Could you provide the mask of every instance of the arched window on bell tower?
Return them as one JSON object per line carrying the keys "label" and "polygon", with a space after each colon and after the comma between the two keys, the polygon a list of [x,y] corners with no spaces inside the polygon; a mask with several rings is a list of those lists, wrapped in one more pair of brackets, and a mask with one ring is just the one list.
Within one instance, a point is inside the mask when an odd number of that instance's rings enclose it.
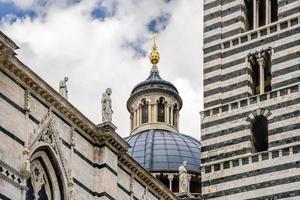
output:
{"label": "arched window on bell tower", "polygon": [[258,28],[274,22],[279,20],[278,19],[278,0],[244,0],[244,7],[243,11],[244,13],[246,27],[245,25],[246,31]]}
{"label": "arched window on bell tower", "polygon": [[142,104],[142,124],[147,123],[148,123],[149,119],[148,120],[149,116],[148,118],[149,114],[148,103],[145,99],[143,99]]}
{"label": "arched window on bell tower", "polygon": [[251,73],[250,74],[252,81],[252,95],[256,95],[271,91],[272,89],[271,85],[272,77],[271,70],[272,64],[271,60],[272,48],[270,47],[267,49],[263,49],[259,52],[256,52],[248,55],[248,61],[250,64]]}
{"label": "arched window on bell tower", "polygon": [[268,150],[268,121],[266,117],[261,115],[260,116],[256,116],[253,120],[251,125],[252,139],[252,146],[253,152],[259,152]]}
{"label": "arched window on bell tower", "polygon": [[160,122],[165,122],[165,111],[164,98],[161,97],[158,102],[157,107],[157,111],[158,109],[157,114],[157,121]]}

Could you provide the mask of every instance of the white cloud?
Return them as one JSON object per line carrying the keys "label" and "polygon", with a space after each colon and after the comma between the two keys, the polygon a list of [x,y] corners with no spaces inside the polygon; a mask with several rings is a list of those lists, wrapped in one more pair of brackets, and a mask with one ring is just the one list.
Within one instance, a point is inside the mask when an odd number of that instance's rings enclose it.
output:
{"label": "white cloud", "polygon": [[[158,43],[161,56],[161,61],[158,66],[162,77],[176,85],[183,99],[184,103],[180,119],[180,131],[198,138],[200,137],[200,119],[199,112],[202,107],[201,87],[202,83],[202,73],[201,69],[202,63],[202,2],[195,0],[180,0],[167,3],[161,0],[149,1],[139,1],[135,0],[119,1],[104,0],[100,2],[102,6],[107,6],[108,11],[115,14],[103,20],[95,19],[90,14],[98,3],[94,1],[82,1],[71,5],[69,1],[52,1],[47,5],[44,11],[44,15],[39,15],[35,19],[25,18],[19,19],[12,24],[5,21],[0,28],[19,45],[18,56],[23,62],[48,82],[52,86],[57,89],[59,81],[65,76],[69,77],[68,85],[70,94],[70,102],[74,105],[95,123],[99,123],[101,119],[101,107],[100,102],[101,94],[108,86],[113,89],[112,95],[114,112],[113,121],[118,127],[118,133],[124,136],[129,136],[129,115],[126,109],[126,102],[133,86],[147,78],[151,67],[147,57],[136,56],[136,51],[125,44],[139,42],[140,48],[149,51],[151,44],[151,34],[147,27],[148,22],[164,13],[171,13],[166,29],[162,30],[159,36]],[[35,8],[33,1],[15,1],[20,8]],[[38,7],[39,12],[42,7]]]}

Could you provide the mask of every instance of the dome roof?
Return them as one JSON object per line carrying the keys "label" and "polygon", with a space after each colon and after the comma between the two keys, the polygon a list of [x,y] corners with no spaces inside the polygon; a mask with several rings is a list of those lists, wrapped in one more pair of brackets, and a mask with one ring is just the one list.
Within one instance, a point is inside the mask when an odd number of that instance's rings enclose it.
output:
{"label": "dome roof", "polygon": [[159,72],[156,66],[153,66],[149,77],[144,81],[136,85],[133,89],[131,93],[131,95],[132,95],[140,91],[150,89],[157,89],[155,88],[161,89],[165,89],[173,92],[177,94],[179,94],[177,88],[171,83],[162,79],[159,74]]}
{"label": "dome roof", "polygon": [[158,129],[153,129],[138,133],[124,139],[131,145],[128,152],[134,159],[146,169],[152,172],[178,172],[179,167],[183,161],[187,161],[187,168],[188,172],[196,174],[200,174],[200,142],[193,138],[184,134],[180,134]]}

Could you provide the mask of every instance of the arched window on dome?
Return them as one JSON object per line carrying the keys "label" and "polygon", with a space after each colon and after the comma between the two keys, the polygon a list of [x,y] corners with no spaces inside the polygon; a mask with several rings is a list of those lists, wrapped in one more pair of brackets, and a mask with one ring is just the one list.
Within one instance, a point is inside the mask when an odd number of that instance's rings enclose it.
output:
{"label": "arched window on dome", "polygon": [[253,152],[259,152],[268,150],[268,121],[266,117],[261,115],[260,116],[256,116],[253,120],[251,128],[252,136],[252,144]]}
{"label": "arched window on dome", "polygon": [[147,123],[148,123],[149,119],[147,118],[149,118],[149,114],[148,103],[146,100],[143,100],[142,107],[142,124]]}
{"label": "arched window on dome", "polygon": [[176,128],[177,126],[178,111],[177,104],[174,105],[173,114],[173,124]]}
{"label": "arched window on dome", "polygon": [[160,98],[157,105],[157,121],[160,122],[165,122],[165,111],[164,98]]}
{"label": "arched window on dome", "polygon": [[169,114],[168,112],[169,118],[169,119],[168,123],[172,125],[172,118],[171,120],[172,110],[170,106],[168,109]]}

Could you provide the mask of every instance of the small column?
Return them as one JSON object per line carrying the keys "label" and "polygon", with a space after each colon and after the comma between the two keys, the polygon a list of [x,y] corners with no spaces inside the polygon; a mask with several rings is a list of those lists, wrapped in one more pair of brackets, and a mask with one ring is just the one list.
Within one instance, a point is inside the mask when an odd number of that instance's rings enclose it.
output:
{"label": "small column", "polygon": [[133,114],[130,114],[130,130],[133,130],[134,123],[133,120]]}
{"label": "small column", "polygon": [[[25,125],[24,123],[25,129],[25,142],[23,152],[23,158],[24,160],[22,172],[23,172],[24,176],[23,180],[25,181],[25,185],[24,186],[26,185],[26,178],[27,180],[30,176],[30,149],[29,151],[30,133],[29,128],[30,122],[30,118],[29,118],[31,110],[31,102],[32,98],[31,94],[29,90],[26,90],[24,94],[24,102],[25,120]],[[21,199],[24,200],[26,199],[26,187],[24,187],[23,189],[22,187],[22,192]]]}
{"label": "small column", "polygon": [[266,0],[265,4],[266,2],[266,9],[265,7],[266,11],[266,25],[270,23],[271,23],[271,1],[270,0]]}
{"label": "small column", "polygon": [[176,117],[176,128],[179,129],[179,112],[177,112]]}
{"label": "small column", "polygon": [[253,0],[253,29],[256,29],[258,26],[258,4],[259,0]]}
{"label": "small column", "polygon": [[174,175],[168,175],[169,183],[169,190],[172,191],[172,182],[174,178]]}
{"label": "small column", "polygon": [[165,123],[169,123],[169,108],[168,104],[165,104],[164,108],[165,110]]}
{"label": "small column", "polygon": [[142,123],[142,107],[139,107],[139,125],[143,124]]}
{"label": "small column", "polygon": [[173,123],[174,120],[173,119],[174,116],[173,115],[173,107],[171,105],[171,114],[170,118],[171,122],[171,125],[175,125]]}
{"label": "small column", "polygon": [[259,60],[258,62],[259,62],[260,78],[260,94],[263,94],[264,92],[264,64],[263,60]]}
{"label": "small column", "polygon": [[140,124],[140,108],[138,108],[137,111],[137,126],[141,125]]}

